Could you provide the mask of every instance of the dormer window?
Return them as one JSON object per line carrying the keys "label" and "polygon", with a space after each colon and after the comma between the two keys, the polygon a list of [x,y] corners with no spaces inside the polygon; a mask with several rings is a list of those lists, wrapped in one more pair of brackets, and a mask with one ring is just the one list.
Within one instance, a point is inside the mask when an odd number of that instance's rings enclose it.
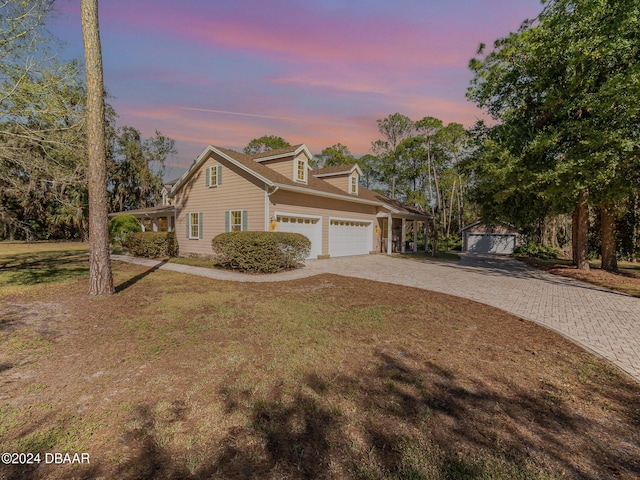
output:
{"label": "dormer window", "polygon": [[294,177],[295,181],[302,183],[307,183],[307,163],[305,159],[298,158],[295,162]]}
{"label": "dormer window", "polygon": [[350,178],[349,191],[350,194],[358,194],[358,176],[353,174]]}

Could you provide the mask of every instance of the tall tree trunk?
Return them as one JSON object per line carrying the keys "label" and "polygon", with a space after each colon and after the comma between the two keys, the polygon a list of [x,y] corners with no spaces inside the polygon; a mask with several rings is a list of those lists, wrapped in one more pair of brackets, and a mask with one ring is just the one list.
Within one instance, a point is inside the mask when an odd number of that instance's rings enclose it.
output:
{"label": "tall tree trunk", "polygon": [[87,127],[88,162],[87,174],[89,201],[89,232],[90,254],[89,258],[90,270],[88,295],[93,296],[104,296],[114,294],[114,287],[110,259],[108,226],[107,166],[106,162],[105,131],[104,91],[101,48],[99,35],[98,0],[81,0],[81,16],[86,67],[87,113],[86,123]]}
{"label": "tall tree trunk", "polygon": [[615,206],[608,202],[601,202],[601,247],[602,269],[609,271],[616,272],[618,269],[616,254],[615,227]]}
{"label": "tall tree trunk", "polygon": [[453,207],[454,197],[456,186],[456,180],[454,177],[454,179],[450,195],[449,209],[448,216],[448,220],[446,234],[447,237],[450,236],[451,225],[453,216]]}
{"label": "tall tree trunk", "polygon": [[631,261],[636,264],[638,260],[637,256],[638,246],[638,209],[640,201],[639,195],[637,193],[633,195],[632,207],[632,231],[631,238],[632,236]]}
{"label": "tall tree trunk", "polygon": [[588,203],[588,191],[585,189],[580,192],[578,196],[573,214],[572,237],[573,263],[580,270],[589,270],[588,253],[588,234],[589,220],[588,216],[589,212]]}

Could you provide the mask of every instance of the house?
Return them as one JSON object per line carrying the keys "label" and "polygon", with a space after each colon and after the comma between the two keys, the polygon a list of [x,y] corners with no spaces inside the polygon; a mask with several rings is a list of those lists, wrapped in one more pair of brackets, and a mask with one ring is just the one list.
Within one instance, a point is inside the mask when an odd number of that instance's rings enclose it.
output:
{"label": "house", "polygon": [[112,217],[122,213],[131,214],[139,220],[143,231],[152,231],[156,232],[171,231],[175,231],[175,209],[172,200],[169,196],[172,187],[177,181],[177,179],[165,184],[161,192],[162,200],[161,205],[122,212],[113,213],[108,216]]}
{"label": "house", "polygon": [[248,230],[293,232],[303,234],[311,240],[310,259],[384,252],[418,251],[418,231],[426,232],[429,216],[420,210],[391,199],[361,186],[359,181],[362,173],[356,164],[314,170],[308,165],[313,156],[305,145],[298,145],[250,156],[224,148],[209,145],[191,167],[173,186],[167,197],[173,200],[175,211],[175,229],[181,255],[211,255],[211,239],[223,232]]}
{"label": "house", "polygon": [[515,248],[518,244],[519,232],[512,227],[506,224],[498,224],[490,225],[477,221],[466,226],[461,230],[462,234],[462,252],[479,253],[508,254],[512,254]]}

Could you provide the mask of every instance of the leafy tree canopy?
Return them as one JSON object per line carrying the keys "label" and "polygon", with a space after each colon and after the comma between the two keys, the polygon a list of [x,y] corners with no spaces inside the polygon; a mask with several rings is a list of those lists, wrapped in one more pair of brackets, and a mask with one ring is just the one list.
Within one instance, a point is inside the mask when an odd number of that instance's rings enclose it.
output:
{"label": "leafy tree canopy", "polygon": [[281,137],[272,135],[266,135],[259,138],[252,139],[243,150],[246,155],[253,155],[290,146],[290,143]]}

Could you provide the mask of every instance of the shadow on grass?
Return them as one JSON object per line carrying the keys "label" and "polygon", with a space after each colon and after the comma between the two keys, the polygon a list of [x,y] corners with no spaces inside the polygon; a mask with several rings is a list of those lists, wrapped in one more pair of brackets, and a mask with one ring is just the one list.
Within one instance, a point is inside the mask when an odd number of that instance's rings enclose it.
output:
{"label": "shadow on grass", "polygon": [[625,418],[624,426],[617,422],[600,422],[598,417],[580,415],[559,387],[548,385],[530,389],[516,386],[506,377],[501,382],[499,391],[473,378],[466,378],[433,363],[415,361],[406,355],[379,352],[373,369],[351,375],[340,375],[326,379],[310,372],[288,395],[283,388],[257,399],[251,389],[228,384],[218,394],[224,399],[228,415],[241,414],[246,420],[229,429],[222,441],[218,438],[189,447],[202,454],[187,461],[169,447],[158,426],[164,422],[166,431],[179,431],[186,407],[176,401],[170,410],[174,413],[158,415],[153,402],[139,407],[132,415],[136,427],[128,433],[137,446],[137,453],[117,468],[116,478],[213,478],[236,479],[289,478],[301,479],[344,478],[379,479],[463,479],[636,478],[640,475],[639,425],[636,403],[640,388],[619,388],[620,379],[613,374],[607,374],[593,382],[593,396],[608,395],[609,407]]}
{"label": "shadow on grass", "polygon": [[115,287],[116,293],[120,293],[138,282],[152,273],[156,271],[161,268],[165,264],[169,262],[167,260],[163,260],[147,270],[137,275]]}
{"label": "shadow on grass", "polygon": [[89,270],[87,252],[69,251],[54,251],[52,252],[43,252],[22,254],[0,257],[0,285],[18,285],[27,286],[40,284],[55,283],[62,281],[76,279],[88,274]]}

